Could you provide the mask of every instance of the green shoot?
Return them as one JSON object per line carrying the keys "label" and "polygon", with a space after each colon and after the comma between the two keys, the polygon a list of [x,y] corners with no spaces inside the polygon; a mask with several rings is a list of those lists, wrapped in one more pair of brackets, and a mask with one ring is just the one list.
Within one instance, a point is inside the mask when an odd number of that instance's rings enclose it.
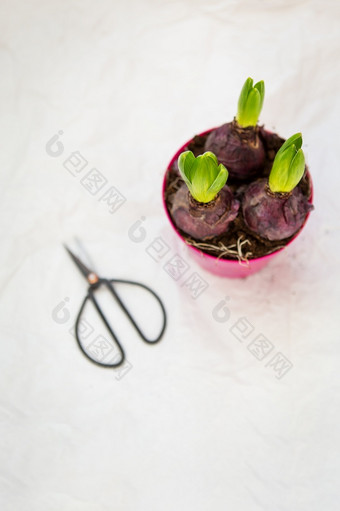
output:
{"label": "green shoot", "polygon": [[193,198],[197,201],[203,203],[211,202],[226,183],[228,176],[228,171],[222,164],[218,165],[218,161],[215,155],[211,152],[206,152],[196,158],[191,151],[185,151],[179,156],[178,165],[181,176],[186,184]]}
{"label": "green shoot", "polygon": [[260,81],[253,86],[253,78],[248,78],[245,82],[241,91],[238,102],[238,108],[236,118],[237,123],[242,127],[256,126],[263,105],[265,90],[264,81]]}
{"label": "green shoot", "polygon": [[295,188],[300,181],[304,173],[305,167],[305,159],[304,154],[301,148],[302,144],[302,137],[301,133],[297,133],[286,140],[277,153],[275,157],[269,178],[269,187],[272,192],[281,193],[289,193]]}

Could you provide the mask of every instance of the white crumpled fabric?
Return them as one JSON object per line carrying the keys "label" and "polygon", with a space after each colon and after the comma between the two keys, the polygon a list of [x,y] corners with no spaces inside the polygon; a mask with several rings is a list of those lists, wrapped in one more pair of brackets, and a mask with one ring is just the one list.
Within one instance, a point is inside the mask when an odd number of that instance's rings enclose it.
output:
{"label": "white crumpled fabric", "polygon": [[[183,0],[69,1],[13,0],[0,6],[1,110],[1,183],[0,194],[1,254],[0,276],[1,386],[0,417],[0,506],[3,511],[209,511],[337,511],[339,507],[339,354],[340,243],[339,158],[339,1],[261,1]],[[315,186],[315,208],[301,236],[261,272],[245,280],[222,279],[200,270],[173,232],[162,210],[161,187],[165,167],[177,148],[195,134],[233,119],[240,89],[247,76],[266,82],[266,97],[260,121],[284,137],[302,131],[306,156]],[[123,316],[114,309],[112,319],[127,351],[127,363],[119,370],[97,368],[82,356],[72,335],[75,318],[87,286],[61,244],[72,243],[75,235],[82,241],[100,275],[142,281],[160,293],[168,312],[168,328],[161,343],[149,347],[139,340]],[[157,330],[157,318],[150,302],[129,293],[130,302],[149,330]],[[181,256],[187,272],[174,280],[167,264],[174,256]],[[204,282],[203,291],[196,298],[187,280],[196,272]],[[99,325],[91,320],[86,334],[91,344],[97,338]],[[110,194],[114,192],[121,206],[110,214]],[[59,145],[50,142],[58,134]]]}

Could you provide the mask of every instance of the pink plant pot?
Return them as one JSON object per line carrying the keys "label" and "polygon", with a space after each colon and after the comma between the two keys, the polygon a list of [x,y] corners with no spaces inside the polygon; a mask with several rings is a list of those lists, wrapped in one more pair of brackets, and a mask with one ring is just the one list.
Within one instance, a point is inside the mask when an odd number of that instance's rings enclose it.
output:
{"label": "pink plant pot", "polygon": [[[281,251],[286,249],[297,237],[301,232],[307,221],[310,213],[307,214],[304,224],[291,240],[282,248],[268,255],[254,259],[250,259],[248,263],[242,263],[236,260],[218,259],[217,257],[207,254],[196,248],[187,244],[185,240],[178,231],[170,215],[165,202],[165,194],[167,175],[178,156],[186,149],[193,139],[191,139],[179,149],[172,158],[164,175],[162,191],[162,197],[164,209],[171,225],[177,235],[187,246],[190,254],[202,268],[218,276],[230,278],[244,278],[257,272],[267,265],[270,260],[277,256]],[[311,176],[307,170],[311,188],[311,194],[308,202],[312,203],[313,197],[313,190]],[[214,129],[210,129],[200,134],[201,137],[208,134]]]}

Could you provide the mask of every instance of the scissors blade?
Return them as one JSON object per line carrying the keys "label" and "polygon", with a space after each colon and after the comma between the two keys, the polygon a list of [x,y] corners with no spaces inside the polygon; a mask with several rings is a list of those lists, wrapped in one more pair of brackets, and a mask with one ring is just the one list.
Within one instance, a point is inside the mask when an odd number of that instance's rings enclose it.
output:
{"label": "scissors blade", "polygon": [[73,238],[78,250],[77,251],[79,255],[85,262],[85,264],[89,265],[92,269],[93,272],[98,274],[96,268],[96,267],[92,259],[88,253],[80,239],[78,237],[74,236]]}
{"label": "scissors blade", "polygon": [[64,247],[82,274],[87,280],[90,284],[95,284],[99,280],[97,275],[96,274],[96,273],[91,270],[74,254],[72,252],[64,243]]}

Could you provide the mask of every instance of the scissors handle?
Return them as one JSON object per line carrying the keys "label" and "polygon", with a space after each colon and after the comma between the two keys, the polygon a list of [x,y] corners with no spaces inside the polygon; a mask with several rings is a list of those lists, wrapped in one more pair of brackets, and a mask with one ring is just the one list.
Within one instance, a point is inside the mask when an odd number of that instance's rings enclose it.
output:
{"label": "scissors handle", "polygon": [[[125,352],[121,344],[102,311],[94,295],[96,289],[103,285],[108,289],[118,304],[127,316],[141,338],[144,342],[152,344],[159,342],[166,328],[166,312],[163,304],[160,298],[152,289],[141,283],[133,281],[116,279],[99,279],[97,283],[89,288],[88,293],[83,302],[79,311],[75,326],[76,339],[79,347],[85,356],[94,363],[100,366],[114,368],[122,365],[125,360]],[[163,322],[161,330],[158,336],[154,339],[150,339],[146,337],[115,289],[114,286],[115,283],[122,284],[126,284],[138,286],[148,291],[152,294],[159,304],[162,312]],[[110,334],[120,354],[120,358],[118,362],[108,363],[102,362],[92,358],[84,348],[80,339],[79,328],[83,311],[88,300],[92,302],[100,317]]]}
{"label": "scissors handle", "polygon": [[[90,286],[88,293],[85,298],[80,308],[77,318],[75,326],[75,330],[76,338],[78,345],[83,354],[92,362],[103,367],[116,368],[123,364],[125,360],[125,352],[118,339],[115,333],[106,319],[94,295],[94,289]],[[83,346],[80,337],[79,327],[81,322],[83,312],[87,301],[91,301],[114,341],[115,344],[118,349],[120,356],[118,362],[108,363],[101,361],[97,360],[89,355],[89,354]]]}
{"label": "scissors handle", "polygon": [[[117,279],[112,279],[110,280],[102,279],[105,280],[108,287],[118,303],[129,319],[143,341],[147,343],[154,344],[160,341],[161,337],[162,337],[166,327],[166,312],[163,304],[161,300],[157,294],[150,288],[142,283],[133,281]],[[162,327],[158,336],[154,339],[150,339],[146,337],[138,325],[128,309],[123,302],[119,296],[113,285],[114,283],[134,285],[142,288],[152,294],[159,304],[161,309],[162,313],[163,320]]]}

